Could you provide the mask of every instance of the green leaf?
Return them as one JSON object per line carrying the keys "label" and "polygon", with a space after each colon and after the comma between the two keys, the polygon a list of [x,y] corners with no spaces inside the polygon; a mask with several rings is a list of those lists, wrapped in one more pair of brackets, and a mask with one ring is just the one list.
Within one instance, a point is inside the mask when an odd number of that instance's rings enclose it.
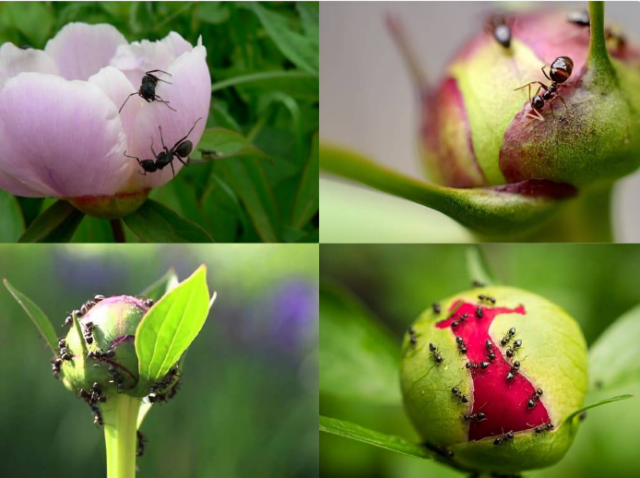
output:
{"label": "green leaf", "polygon": [[386,405],[400,405],[402,401],[400,393],[399,366],[400,346],[371,314],[362,303],[345,291],[324,283],[320,287],[320,355],[319,359],[320,371],[319,388],[321,392],[344,398]]}
{"label": "green leaf", "polygon": [[628,399],[633,398],[634,395],[627,394],[613,397],[608,399],[601,400],[597,402],[587,405],[578,409],[573,412],[565,419],[565,423],[569,423],[575,417],[581,413],[587,410],[601,406],[606,404]]}
{"label": "green leaf", "polygon": [[313,40],[297,32],[290,28],[288,19],[280,14],[262,6],[259,2],[251,2],[249,6],[257,16],[271,38],[286,57],[304,71],[316,73],[319,71],[319,50],[317,44],[314,45]]}
{"label": "green leaf", "polygon": [[562,203],[568,201],[529,197],[488,188],[465,189],[444,187],[419,181],[379,165],[359,154],[340,147],[320,145],[320,166],[323,171],[364,184],[380,191],[432,208],[445,214],[478,233],[486,238],[516,238],[539,228],[559,210]]}
{"label": "green leaf", "polygon": [[640,304],[620,317],[604,331],[591,347],[589,353],[589,372],[592,390],[606,390],[625,385],[636,384],[640,381],[640,347],[638,347],[638,337],[640,337]]}
{"label": "green leaf", "polygon": [[280,234],[279,227],[280,223],[279,214],[274,194],[259,160],[251,158],[240,158],[223,160],[218,163],[225,177],[247,210],[248,214],[262,241],[267,242],[280,242]]}
{"label": "green leaf", "polygon": [[57,352],[57,346],[58,340],[53,326],[51,322],[44,312],[32,301],[10,284],[8,280],[4,278],[4,284],[7,289],[27,314],[37,328],[40,334],[45,340],[47,344],[51,349],[54,354]]}
{"label": "green leaf", "polygon": [[319,6],[318,2],[302,1],[296,2],[296,7],[300,15],[304,31],[308,38],[312,40],[314,44],[319,44]]}
{"label": "green leaf", "polygon": [[59,200],[47,209],[39,216],[35,220],[19,239],[18,242],[23,243],[43,242],[46,243],[56,243],[69,242],[73,236],[76,230],[84,218],[84,214],[76,209],[70,204],[63,200]]}
{"label": "green leaf", "polygon": [[197,18],[206,23],[217,25],[223,23],[229,19],[230,15],[229,9],[227,7],[223,2],[217,1],[212,2],[197,2]]}
{"label": "green leaf", "polygon": [[412,443],[405,440],[403,438],[374,431],[349,422],[323,416],[319,417],[319,431],[328,433],[372,445],[386,450],[417,458],[428,459],[434,458],[432,454],[428,449],[417,444]]}
{"label": "green leaf", "polygon": [[205,230],[197,224],[183,218],[170,209],[153,200],[147,200],[138,210],[124,218],[125,223],[136,235],[145,241],[157,243],[179,243],[183,242],[204,243],[209,243],[214,241]]}
{"label": "green leaf", "polygon": [[20,205],[16,197],[4,190],[0,190],[0,242],[5,243],[15,243],[24,232],[25,228],[25,222]]}
{"label": "green leaf", "polygon": [[206,280],[206,266],[203,265],[188,278],[163,296],[146,314],[136,330],[135,347],[139,362],[140,375],[146,380],[157,381],[164,377],[171,367],[176,364],[201,330],[208,315],[210,307],[209,293]]}
{"label": "green leaf", "polygon": [[213,84],[212,87],[212,93],[227,88],[240,86],[250,89],[257,89],[278,92],[285,94],[297,99],[303,99],[311,101],[318,101],[319,97],[319,78],[317,74],[294,70],[282,71],[274,71],[258,72],[226,79]]}
{"label": "green leaf", "polygon": [[203,136],[198,145],[198,148],[202,153],[203,158],[211,157],[216,160],[243,157],[270,159],[265,153],[256,147],[247,139],[234,131],[222,128],[210,128],[204,131]]}
{"label": "green leaf", "polygon": [[45,42],[49,37],[55,22],[54,16],[50,7],[44,2],[3,2],[5,7],[4,12],[10,19],[11,23],[31,42],[30,46],[38,48],[44,46]]}
{"label": "green leaf", "polygon": [[174,269],[170,268],[163,276],[143,290],[140,295],[143,297],[150,299],[157,302],[168,292],[173,289],[178,285],[178,278]]}
{"label": "green leaf", "polygon": [[318,138],[317,134],[314,138],[312,150],[309,160],[303,172],[293,210],[292,219],[291,223],[294,228],[303,228],[308,222],[319,210],[319,183],[318,179],[319,173],[319,161]]}
{"label": "green leaf", "polygon": [[493,273],[491,271],[480,246],[477,245],[467,248],[467,263],[468,273],[471,281],[476,281],[485,285],[490,286],[498,284]]}

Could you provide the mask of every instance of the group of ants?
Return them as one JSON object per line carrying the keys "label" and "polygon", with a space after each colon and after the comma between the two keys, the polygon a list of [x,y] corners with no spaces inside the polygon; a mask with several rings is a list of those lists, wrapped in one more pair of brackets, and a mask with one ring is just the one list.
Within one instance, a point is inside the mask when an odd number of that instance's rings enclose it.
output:
{"label": "group of ants", "polygon": [[[166,403],[176,395],[181,385],[181,372],[177,363],[169,371],[163,379],[152,386],[149,390],[150,394],[147,398],[150,403]],[[125,378],[120,369],[133,376],[127,369],[113,360],[116,354],[112,345],[106,352],[96,351],[89,351],[87,358],[99,361],[93,367],[100,368],[104,364],[108,365],[108,371],[112,378],[109,382],[115,385],[119,394],[125,387]],[[94,416],[94,424],[101,426],[105,424],[98,404],[108,401],[99,383],[94,382],[90,390],[80,389],[78,394],[89,406]],[[73,355],[68,347],[65,339],[61,338],[58,343],[59,352],[52,361],[52,371],[55,377],[58,378],[63,362],[73,360]],[[84,316],[98,303],[106,298],[101,295],[95,295],[92,299],[85,302],[79,310],[75,310],[65,318],[63,325],[69,327],[73,325],[73,315],[79,319]],[[92,345],[94,341],[94,325],[90,320],[80,323],[83,330],[83,337],[87,345]],[[137,456],[143,456],[147,439],[141,431],[137,431]],[[143,299],[143,304],[149,308],[154,305],[154,301],[150,299]]]}
{"label": "group of ants", "polygon": [[[561,100],[570,117],[571,115],[566,103],[559,90],[571,76],[574,65],[573,60],[566,56],[559,56],[552,62],[547,73],[544,65],[541,69],[543,76],[552,83],[548,85],[540,81],[533,81],[515,89],[515,91],[528,87],[530,110],[525,117],[541,121],[545,121],[541,113],[546,103],[550,106],[552,114],[555,118],[553,102],[556,98]],[[494,16],[488,22],[486,28],[500,45],[506,49],[510,49],[512,35],[508,20],[501,16]],[[583,28],[590,28],[590,19],[588,11],[576,11],[570,13],[567,18],[568,22]],[[619,49],[623,49],[626,44],[626,38],[608,27],[605,31],[606,37],[615,41]],[[531,85],[538,85],[535,95],[531,96]]]}
{"label": "group of ants", "polygon": [[[510,343],[516,335],[516,327],[511,327],[500,341],[500,345],[506,348],[505,355],[511,359],[522,346],[522,339],[517,339]],[[487,356],[487,361],[479,362],[466,362],[465,367],[473,373],[487,369],[496,356],[493,343],[488,339],[485,344]],[[453,458],[454,452],[442,446],[427,444],[425,445],[438,454],[447,458]],[[542,389],[537,388],[527,402],[527,410],[533,409],[539,401],[543,394]],[[478,412],[473,414],[463,414],[462,417],[465,422],[480,422],[486,419],[484,412]],[[515,439],[514,431],[510,431],[494,439],[494,445],[498,446]],[[436,365],[441,364],[444,360],[435,344],[429,343],[429,350]],[[452,394],[461,404],[468,403],[470,399],[455,385],[451,390]],[[511,368],[506,377],[507,382],[513,380],[520,369],[520,362],[516,360],[511,363]],[[413,327],[408,327],[409,344],[413,347],[417,346],[418,335]],[[463,313],[454,320],[450,326],[454,329],[464,323],[469,318],[469,314]],[[533,427],[537,434],[554,429],[554,425],[549,422]],[[456,341],[459,352],[463,355],[467,353],[467,347],[462,337],[456,336]],[[481,304],[495,305],[496,301],[493,297],[479,294],[478,299]],[[482,305],[477,305],[475,312],[475,317],[481,320],[484,316],[484,309]],[[433,303],[432,308],[434,315],[439,315],[441,311],[440,303]],[[484,287],[481,283],[474,281],[473,287]],[[449,318],[456,316],[458,306],[452,312]]]}

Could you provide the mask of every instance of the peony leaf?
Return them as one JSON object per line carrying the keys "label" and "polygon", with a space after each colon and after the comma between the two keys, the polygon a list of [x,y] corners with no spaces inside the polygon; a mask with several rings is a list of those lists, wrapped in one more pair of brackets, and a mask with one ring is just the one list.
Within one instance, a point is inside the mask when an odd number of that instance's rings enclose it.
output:
{"label": "peony leaf", "polygon": [[139,209],[124,218],[125,223],[136,235],[145,241],[149,242],[166,243],[182,243],[186,242],[199,243],[209,243],[214,241],[209,234],[199,225],[183,218],[170,209],[155,201],[151,200],[147,200]]}
{"label": "peony leaf", "polygon": [[565,420],[566,423],[568,423],[575,417],[581,413],[587,410],[601,406],[609,403],[613,403],[619,401],[629,399],[634,397],[634,395],[627,394],[613,397],[608,399],[601,400],[597,402],[584,406],[576,410],[569,415]]}
{"label": "peony leaf", "polygon": [[35,303],[9,283],[8,279],[4,279],[4,284],[7,289],[24,310],[37,328],[41,335],[45,340],[48,346],[50,347],[54,354],[57,353],[57,346],[58,340],[53,326],[50,320],[46,315]]}
{"label": "peony leaf", "polygon": [[429,207],[448,215],[463,225],[486,237],[493,238],[518,237],[538,228],[556,213],[563,201],[544,197],[535,197],[489,188],[466,189],[450,188],[427,183],[408,177],[382,166],[359,154],[340,147],[325,145],[320,145],[320,166],[323,171],[362,183],[373,188]]}
{"label": "peony leaf", "polygon": [[426,448],[416,444],[411,443],[399,437],[393,435],[389,435],[371,430],[349,422],[323,416],[319,417],[319,431],[347,438],[408,456],[425,459],[433,458],[432,452]]}
{"label": "peony leaf", "polygon": [[0,190],[0,242],[5,243],[13,243],[17,241],[20,236],[24,233],[25,227],[25,222],[20,205],[16,197],[4,190]]}
{"label": "peony leaf", "polygon": [[319,166],[318,137],[317,134],[314,138],[312,150],[308,161],[303,171],[293,208],[292,220],[291,223],[294,228],[303,228],[319,210],[319,191],[318,170]]}
{"label": "peony leaf", "polygon": [[76,209],[66,201],[59,200],[34,220],[18,241],[21,243],[31,243],[35,242],[54,243],[69,242],[73,236],[76,230],[84,218],[84,214]]}
{"label": "peony leaf", "polygon": [[178,285],[178,278],[176,272],[173,268],[170,268],[164,275],[141,292],[140,296],[156,301],[160,300],[164,295]]}

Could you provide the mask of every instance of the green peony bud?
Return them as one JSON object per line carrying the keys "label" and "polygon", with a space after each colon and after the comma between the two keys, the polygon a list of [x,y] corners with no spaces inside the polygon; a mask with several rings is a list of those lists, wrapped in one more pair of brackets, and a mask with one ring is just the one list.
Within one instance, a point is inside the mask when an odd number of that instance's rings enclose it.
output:
{"label": "green peony bud", "polygon": [[442,459],[465,469],[502,473],[513,473],[554,464],[566,453],[577,430],[577,421],[564,422],[571,413],[582,406],[587,389],[587,351],[584,338],[577,323],[560,308],[542,297],[518,289],[506,287],[486,287],[465,292],[443,301],[441,305],[425,312],[411,327],[404,340],[401,370],[401,384],[405,407],[410,419],[427,446],[440,454]]}

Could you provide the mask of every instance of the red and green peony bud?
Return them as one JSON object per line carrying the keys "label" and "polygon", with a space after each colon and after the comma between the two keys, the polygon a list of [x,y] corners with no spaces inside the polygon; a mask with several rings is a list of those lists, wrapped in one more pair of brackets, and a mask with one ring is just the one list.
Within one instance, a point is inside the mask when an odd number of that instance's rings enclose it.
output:
{"label": "red and green peony bud", "polygon": [[74,312],[78,320],[79,327],[74,325],[70,316],[66,321],[72,327],[65,339],[61,340],[60,347],[61,370],[65,386],[78,394],[93,406],[117,394],[125,394],[139,398],[149,396],[150,401],[166,399],[175,392],[179,377],[175,367],[160,384],[146,381],[139,375],[135,343],[135,335],[138,326],[147,312],[153,305],[153,301],[127,296],[116,296],[107,298],[97,296],[83,304],[80,310]]}
{"label": "red and green peony bud", "polygon": [[564,422],[570,414],[582,406],[587,389],[587,351],[584,338],[577,323],[561,308],[541,297],[518,289],[506,287],[485,287],[461,293],[426,311],[410,328],[404,341],[401,371],[401,385],[407,414],[426,445],[455,466],[470,470],[504,473],[517,473],[524,470],[549,466],[561,459],[568,449],[577,430],[577,420]]}
{"label": "red and green peony bud", "polygon": [[[510,46],[506,47],[494,38],[495,22],[468,43],[450,65],[441,84],[436,89],[423,86],[420,136],[429,173],[440,184],[465,188],[514,184],[508,189],[531,194],[538,192],[566,195],[567,191],[622,177],[640,166],[640,50],[606,28],[607,45],[611,59],[601,64],[590,57],[590,26],[567,20],[567,13],[514,15],[501,20],[511,34]],[[573,65],[558,70],[559,76],[551,75],[550,67],[558,57],[569,57]],[[545,65],[546,76],[541,69]]]}

